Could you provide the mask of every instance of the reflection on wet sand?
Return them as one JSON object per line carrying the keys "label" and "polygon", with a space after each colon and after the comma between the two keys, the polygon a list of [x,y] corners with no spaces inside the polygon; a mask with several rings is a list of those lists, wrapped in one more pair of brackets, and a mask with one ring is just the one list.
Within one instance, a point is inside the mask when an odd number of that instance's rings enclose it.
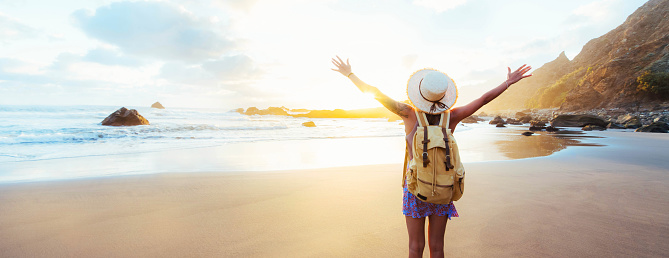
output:
{"label": "reflection on wet sand", "polygon": [[547,156],[571,146],[605,146],[600,144],[582,142],[582,139],[589,138],[603,138],[598,136],[590,136],[581,131],[572,131],[563,129],[557,132],[549,132],[541,131],[529,136],[524,136],[520,134],[526,130],[511,129],[509,136],[496,141],[495,144],[503,155],[511,159],[518,159],[545,156]]}

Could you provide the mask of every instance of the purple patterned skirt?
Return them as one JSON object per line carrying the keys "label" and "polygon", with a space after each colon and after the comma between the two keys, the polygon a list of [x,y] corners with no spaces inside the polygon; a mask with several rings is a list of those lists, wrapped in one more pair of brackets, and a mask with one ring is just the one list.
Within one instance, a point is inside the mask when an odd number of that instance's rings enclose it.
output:
{"label": "purple patterned skirt", "polygon": [[452,217],[460,217],[452,201],[448,204],[437,204],[427,203],[420,200],[408,191],[406,185],[403,189],[403,214],[406,216],[410,216],[414,218],[419,218],[426,217],[431,215],[444,216],[448,216],[448,220]]}

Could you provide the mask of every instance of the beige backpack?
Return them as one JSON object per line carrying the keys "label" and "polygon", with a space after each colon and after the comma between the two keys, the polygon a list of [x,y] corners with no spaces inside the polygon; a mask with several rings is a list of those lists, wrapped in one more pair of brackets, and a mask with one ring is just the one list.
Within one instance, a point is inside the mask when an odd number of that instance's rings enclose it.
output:
{"label": "beige backpack", "polygon": [[[460,159],[457,144],[449,128],[450,116],[450,110],[441,114],[439,125],[429,125],[425,113],[416,111],[416,115],[419,124],[413,139],[411,146],[407,145],[407,149],[405,157],[403,185],[406,181],[408,190],[422,201],[437,204],[446,204],[460,199],[464,191],[464,181],[465,171]],[[413,152],[413,159],[409,160],[408,153],[408,148],[412,148]],[[407,168],[407,162],[410,164]]]}

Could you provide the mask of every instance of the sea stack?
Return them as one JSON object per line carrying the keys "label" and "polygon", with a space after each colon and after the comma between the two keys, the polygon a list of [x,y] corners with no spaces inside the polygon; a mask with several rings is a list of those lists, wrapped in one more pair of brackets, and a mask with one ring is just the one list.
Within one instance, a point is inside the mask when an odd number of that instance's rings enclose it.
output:
{"label": "sea stack", "polygon": [[101,122],[102,125],[111,126],[126,126],[145,125],[149,125],[149,121],[139,114],[136,110],[132,109],[128,110],[127,108],[123,107],[111,114],[107,117]]}
{"label": "sea stack", "polygon": [[165,108],[161,103],[157,102],[156,102],[152,104],[151,107],[152,108],[165,109]]}

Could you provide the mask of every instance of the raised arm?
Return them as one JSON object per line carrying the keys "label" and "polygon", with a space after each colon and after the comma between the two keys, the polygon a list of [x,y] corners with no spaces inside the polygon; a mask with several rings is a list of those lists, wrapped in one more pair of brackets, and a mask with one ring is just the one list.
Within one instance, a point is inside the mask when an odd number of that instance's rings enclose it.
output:
{"label": "raised arm", "polygon": [[531,70],[531,66],[524,65],[519,68],[513,72],[508,68],[507,80],[495,88],[482,95],[481,97],[464,106],[459,107],[452,109],[451,125],[455,126],[459,122],[463,119],[471,115],[483,106],[491,101],[497,97],[505,91],[508,87],[524,78],[530,77],[531,74],[526,75],[524,74]]}
{"label": "raised arm", "polygon": [[377,88],[367,84],[364,82],[353,73],[351,67],[348,60],[345,62],[337,56],[338,57],[332,59],[332,63],[336,66],[337,69],[331,69],[338,72],[347,77],[364,93],[370,93],[374,95],[375,99],[387,108],[387,109],[396,114],[404,119],[408,118],[413,111],[412,107],[410,105],[400,102],[394,100],[382,93]]}

